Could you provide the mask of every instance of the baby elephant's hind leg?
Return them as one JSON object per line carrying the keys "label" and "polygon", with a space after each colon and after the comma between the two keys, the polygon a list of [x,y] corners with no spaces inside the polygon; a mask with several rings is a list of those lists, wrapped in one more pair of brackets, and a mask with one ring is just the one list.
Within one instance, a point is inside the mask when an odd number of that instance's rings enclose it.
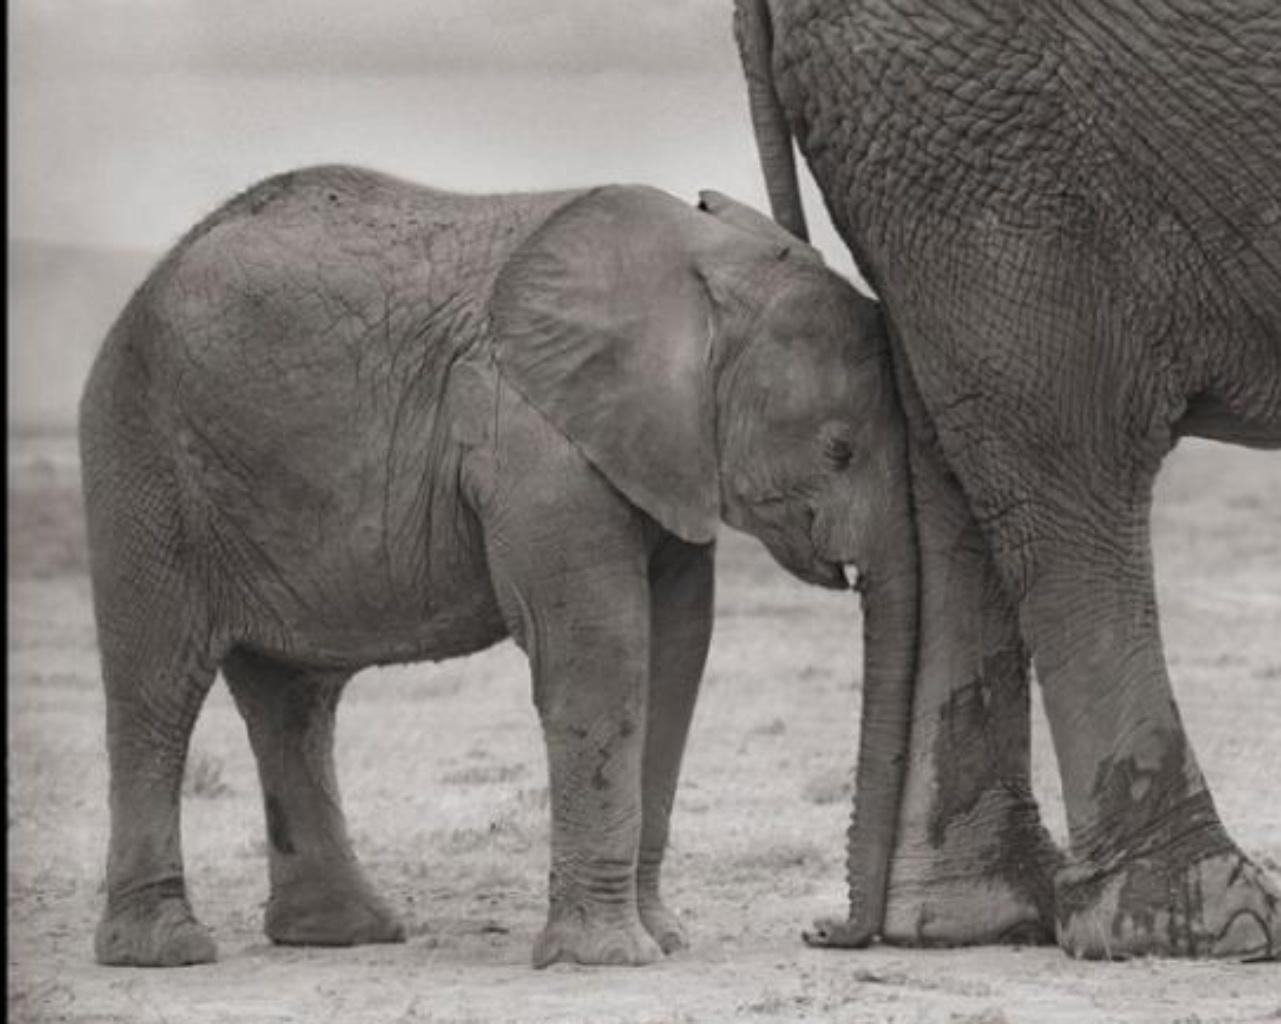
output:
{"label": "baby elephant's hind leg", "polygon": [[336,946],[403,941],[405,931],[366,878],[351,848],[340,803],[333,761],[334,722],[337,705],[349,675],[291,667],[250,652],[235,651],[222,666],[237,705],[246,722],[262,784],[267,827],[271,895],[266,912],[265,931],[274,943]]}
{"label": "baby elephant's hind leg", "polygon": [[187,896],[181,849],[180,804],[184,768],[194,723],[215,675],[218,656],[211,641],[213,631],[185,564],[183,535],[167,465],[150,453],[150,437],[131,433],[137,425],[105,422],[90,404],[81,441],[94,602],[104,682],[110,779],[110,839],[106,877],[107,905],[95,935],[95,958],[102,964],[163,967],[203,963],[216,959],[216,946],[210,933],[195,917]]}
{"label": "baby elephant's hind leg", "polygon": [[106,692],[110,782],[111,835],[107,871],[107,908],[95,936],[95,956],[101,964],[135,966],[177,966],[216,960],[216,944],[207,929],[196,920],[187,897],[180,844],[180,804],[183,773],[192,728],[215,674],[211,661],[178,629],[177,615],[159,616],[154,629],[115,633],[109,625],[101,631]]}

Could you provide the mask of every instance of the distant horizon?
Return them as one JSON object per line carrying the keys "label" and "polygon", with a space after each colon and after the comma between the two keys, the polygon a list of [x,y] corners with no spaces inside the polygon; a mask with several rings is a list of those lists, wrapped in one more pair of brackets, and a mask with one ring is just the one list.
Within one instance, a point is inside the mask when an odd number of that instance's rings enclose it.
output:
{"label": "distant horizon", "polygon": [[76,241],[30,235],[11,235],[7,239],[8,246],[44,246],[52,248],[82,249],[101,252],[118,253],[124,255],[161,255],[165,250],[164,246],[155,247],[97,242]]}

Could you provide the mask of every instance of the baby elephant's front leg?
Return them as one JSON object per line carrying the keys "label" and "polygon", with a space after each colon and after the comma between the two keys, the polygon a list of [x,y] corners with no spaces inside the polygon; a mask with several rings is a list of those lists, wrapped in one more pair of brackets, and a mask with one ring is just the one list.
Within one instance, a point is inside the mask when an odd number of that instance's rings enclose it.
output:
{"label": "baby elephant's front leg", "polygon": [[667,954],[687,947],[686,935],[678,917],[664,904],[659,891],[660,871],[667,845],[670,820],[681,762],[708,650],[712,628],[714,554],[712,545],[692,545],[670,536],[658,548],[650,564],[650,669],[643,777],[643,820],[638,869],[638,903],[643,924]]}
{"label": "baby elephant's front leg", "polygon": [[555,612],[566,617],[567,630],[544,630],[535,657],[535,688],[548,752],[552,819],[549,921],[534,950],[535,967],[562,960],[593,964],[644,964],[660,958],[663,952],[641,923],[637,899],[637,867],[642,821],[641,776],[644,749],[648,638],[647,625],[634,607],[620,608],[620,595],[597,592],[595,601],[585,595]]}
{"label": "baby elephant's front leg", "polygon": [[523,504],[488,520],[487,553],[495,588],[512,632],[531,660],[535,702],[542,720],[548,756],[552,821],[549,919],[533,950],[535,967],[563,961],[591,964],[644,964],[660,959],[663,951],[643,926],[637,906],[637,871],[642,823],[642,774],[650,649],[649,542],[639,514],[594,474],[577,472],[558,477],[549,471],[522,489]]}

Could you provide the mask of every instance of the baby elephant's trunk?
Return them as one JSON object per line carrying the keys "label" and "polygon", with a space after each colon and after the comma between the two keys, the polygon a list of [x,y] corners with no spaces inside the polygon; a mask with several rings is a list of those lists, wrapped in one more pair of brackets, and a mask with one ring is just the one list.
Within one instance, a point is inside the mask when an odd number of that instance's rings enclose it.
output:
{"label": "baby elephant's trunk", "polygon": [[918,551],[906,479],[897,479],[887,485],[893,492],[886,495],[885,518],[860,579],[864,624],[864,660],[861,727],[854,806],[849,829],[847,871],[850,896],[849,919],[843,922],[824,922],[806,939],[817,945],[863,946],[878,935],[884,919],[891,859],[908,756],[918,637]]}
{"label": "baby elephant's trunk", "polygon": [[908,756],[918,633],[918,571],[916,541],[910,518],[906,517],[880,550],[881,565],[869,568],[863,592],[864,626],[864,668],[862,712],[854,810],[848,834],[847,872],[850,892],[850,926],[860,945],[870,941],[879,931],[884,918],[889,871]]}

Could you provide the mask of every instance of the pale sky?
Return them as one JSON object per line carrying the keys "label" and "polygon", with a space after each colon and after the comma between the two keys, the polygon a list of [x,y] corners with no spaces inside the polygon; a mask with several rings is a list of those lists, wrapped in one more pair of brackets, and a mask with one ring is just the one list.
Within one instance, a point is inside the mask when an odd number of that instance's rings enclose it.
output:
{"label": "pale sky", "polygon": [[12,236],[124,247],[162,248],[216,203],[267,174],[311,163],[354,162],[444,187],[470,191],[529,189],[640,180],[685,193],[712,186],[752,202],[763,202],[731,26],[731,0],[272,0],[18,0],[10,5],[9,192]]}
{"label": "pale sky", "polygon": [[[69,423],[94,348],[136,282],[108,268],[146,266],[146,256],[112,261],[103,251],[129,249],[155,257],[221,202],[270,174],[323,162],[367,166],[433,186],[475,193],[578,187],[615,182],[647,182],[692,202],[700,189],[713,188],[764,209],[766,204],[732,32],[730,0],[15,0],[9,4],[9,239],[43,243],[41,262],[10,261],[40,276],[10,280],[10,416],[20,422]],[[807,205],[815,241],[832,266],[854,278],[851,259],[826,220],[817,191],[806,181]]]}
{"label": "pale sky", "polygon": [[60,68],[183,69],[218,72],[237,71],[428,74],[451,68],[472,71],[500,69],[578,71],[624,68],[658,70],[723,68],[733,55],[724,45],[731,18],[729,0],[432,0],[106,0],[17,0],[10,4],[11,47],[15,34],[22,45],[14,48],[20,64],[50,63]]}

